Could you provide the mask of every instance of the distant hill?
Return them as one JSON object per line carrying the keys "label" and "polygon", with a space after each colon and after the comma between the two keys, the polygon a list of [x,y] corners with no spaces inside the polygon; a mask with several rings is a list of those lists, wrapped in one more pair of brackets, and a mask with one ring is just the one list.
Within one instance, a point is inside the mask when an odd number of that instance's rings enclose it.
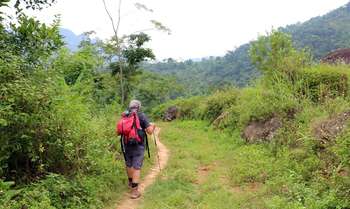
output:
{"label": "distant hill", "polygon": [[60,28],[60,33],[63,37],[66,44],[66,45],[70,50],[75,51],[77,50],[80,42],[84,39],[84,35],[83,34],[79,35],[76,35],[75,33],[68,29],[62,28]]}
{"label": "distant hill", "polygon": [[[225,85],[232,84],[242,86],[246,85],[251,79],[256,78],[259,74],[250,61],[248,54],[251,43],[247,43],[234,50],[230,51],[223,57],[213,57],[197,62],[188,61],[180,62],[176,62],[171,59],[164,62],[144,65],[145,69],[161,73],[175,75],[180,82],[194,89],[190,94],[199,94],[206,93],[210,88],[214,88]],[[297,47],[308,47],[311,51],[317,60],[331,51],[340,48],[346,48],[350,47],[350,2],[348,4],[330,12],[326,15],[315,17],[303,23],[299,23],[280,28],[280,30],[291,34]]]}
{"label": "distant hill", "polygon": [[294,40],[296,45],[300,47],[309,47],[313,53],[314,57],[318,59],[324,56],[331,51],[340,48],[348,48],[350,45],[350,3],[333,11],[325,15],[321,16],[315,17],[306,22],[290,25],[280,30],[287,32],[291,34]]}

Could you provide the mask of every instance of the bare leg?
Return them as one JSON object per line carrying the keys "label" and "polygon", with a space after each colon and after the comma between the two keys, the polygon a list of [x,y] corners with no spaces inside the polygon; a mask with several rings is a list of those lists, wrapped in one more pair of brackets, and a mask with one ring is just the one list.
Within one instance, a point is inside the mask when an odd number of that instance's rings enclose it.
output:
{"label": "bare leg", "polygon": [[138,198],[142,195],[141,194],[138,189],[138,185],[140,181],[140,171],[141,171],[140,169],[136,169],[132,168],[132,185],[131,198],[134,199]]}
{"label": "bare leg", "polygon": [[140,182],[140,178],[141,170],[140,169],[136,169],[132,168],[133,171],[132,176],[132,182],[135,183],[139,183]]}
{"label": "bare leg", "polygon": [[132,167],[128,168],[130,167],[126,167],[127,174],[128,178],[133,178],[133,171],[134,169]]}

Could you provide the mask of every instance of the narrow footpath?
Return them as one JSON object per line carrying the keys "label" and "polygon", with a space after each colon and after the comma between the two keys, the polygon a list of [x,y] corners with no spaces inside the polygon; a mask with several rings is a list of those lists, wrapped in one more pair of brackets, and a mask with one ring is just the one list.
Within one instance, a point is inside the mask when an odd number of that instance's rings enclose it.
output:
{"label": "narrow footpath", "polygon": [[241,209],[258,209],[266,208],[263,199],[266,194],[265,185],[259,182],[253,180],[247,181],[242,181],[242,175],[249,175],[241,172],[251,169],[251,165],[243,163],[247,155],[242,155],[249,146],[240,145],[238,139],[214,129],[209,128],[207,122],[203,121],[176,121],[169,123],[158,123],[162,128],[161,137],[163,142],[171,151],[171,156],[167,164],[166,169],[162,170],[161,177],[156,180],[152,185],[148,187],[136,209]]}
{"label": "narrow footpath", "polygon": [[[159,164],[156,162],[149,172],[140,184],[139,188],[142,195],[141,198],[134,200],[136,199],[130,199],[130,195],[128,191],[125,193],[123,198],[122,199],[117,205],[116,209],[136,209],[138,206],[142,198],[146,188],[153,184],[155,182],[156,178],[160,173],[161,170],[164,169],[168,161],[169,155],[169,151],[165,145],[161,143],[159,135],[160,134],[160,130],[158,127],[155,131],[155,135],[156,137],[158,150],[157,150],[159,157]],[[156,161],[158,161],[157,157]]]}
{"label": "narrow footpath", "polygon": [[[237,209],[241,208],[248,209],[267,208],[264,202],[264,198],[268,196],[267,189],[263,182],[242,178],[250,175],[251,169],[256,167],[247,164],[245,160],[250,152],[250,146],[239,144],[239,140],[231,136],[213,129],[209,128],[207,122],[203,121],[176,121],[169,123],[158,123],[162,129],[161,134],[162,144],[159,140],[159,129],[157,132],[158,151],[160,156],[161,172],[161,177],[159,177],[160,172],[157,160],[141,184],[142,198],[135,200],[130,199],[129,193],[126,193],[113,209],[182,209],[186,208],[191,209]],[[171,150],[171,156],[169,157],[169,150]],[[253,162],[258,161],[258,159],[254,159]]]}

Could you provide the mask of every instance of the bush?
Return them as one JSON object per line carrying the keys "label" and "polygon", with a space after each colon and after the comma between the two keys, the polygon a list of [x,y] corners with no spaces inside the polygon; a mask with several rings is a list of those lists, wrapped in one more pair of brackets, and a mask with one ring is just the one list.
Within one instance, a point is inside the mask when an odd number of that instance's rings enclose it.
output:
{"label": "bush", "polygon": [[0,158],[0,175],[15,180],[25,180],[44,172],[43,165],[47,162],[45,161],[53,156],[43,150],[49,145],[51,134],[51,128],[48,124],[52,115],[52,104],[53,84],[50,78],[45,78],[44,71],[35,72],[30,78],[20,71],[20,67],[16,61],[10,63],[3,63],[0,59],[0,85],[1,91],[0,122],[0,141],[1,145]]}
{"label": "bush", "polygon": [[207,97],[206,102],[205,108],[203,113],[205,118],[212,122],[220,116],[223,112],[227,111],[230,107],[236,103],[237,97],[239,92],[236,88],[231,90],[222,91],[218,91],[211,95]]}
{"label": "bush", "polygon": [[296,71],[298,79],[302,80],[302,89],[298,90],[304,95],[305,95],[314,102],[323,102],[329,98],[344,97],[348,97],[349,91],[349,85],[350,67],[342,65],[337,66],[323,65],[316,65],[311,67]]}
{"label": "bush", "polygon": [[[29,76],[20,72],[15,61],[10,64],[6,63],[0,64],[1,95],[0,118],[0,175],[7,180],[13,180],[17,184],[26,183],[43,177],[49,172],[59,173],[67,175],[81,173],[92,169],[100,171],[102,162],[98,160],[104,153],[113,139],[114,122],[101,112],[104,118],[98,119],[111,124],[96,126],[102,122],[96,123],[91,110],[95,110],[93,103],[88,104],[85,97],[81,96],[72,88],[66,85],[63,79],[50,71],[44,71],[39,69]],[[90,156],[95,151],[93,146],[98,146],[104,152]],[[113,105],[116,110],[108,112],[115,121],[113,112],[121,109]],[[114,153],[107,152],[109,157]]]}
{"label": "bush", "polygon": [[200,119],[200,120],[204,119],[208,120],[212,122],[218,117],[226,110],[236,102],[237,96],[239,92],[237,89],[229,89],[231,90],[219,91],[207,97],[199,96],[187,98],[182,98],[170,101],[164,104],[158,106],[152,109],[152,114],[151,114],[154,118],[159,119],[163,118],[164,114],[170,106],[176,106],[180,113],[180,119]]}
{"label": "bush", "polygon": [[283,84],[278,85],[276,84],[273,89],[268,89],[263,86],[245,88],[240,91],[236,100],[236,103],[229,108],[228,114],[226,118],[222,121],[221,127],[227,128],[228,130],[232,132],[236,129],[242,130],[249,122],[256,120],[263,120],[273,116],[281,116],[281,118],[285,118],[290,111],[298,109],[300,104],[297,98],[295,98],[288,86]]}
{"label": "bush", "polygon": [[0,205],[7,209],[27,207],[32,208],[90,208],[93,206],[97,208],[102,207],[105,200],[109,198],[111,191],[116,192],[125,188],[121,186],[125,178],[123,160],[117,161],[114,158],[123,159],[114,133],[116,112],[120,110],[119,106],[114,104],[99,112],[98,116],[92,116],[87,105],[81,102],[82,98],[76,94],[67,86],[62,82],[63,86],[55,88],[62,94],[57,95],[51,105],[52,111],[50,120],[45,121],[50,131],[48,137],[43,139],[42,144],[43,149],[39,159],[42,164],[43,174],[29,184],[25,185],[13,184],[16,182],[0,181]]}

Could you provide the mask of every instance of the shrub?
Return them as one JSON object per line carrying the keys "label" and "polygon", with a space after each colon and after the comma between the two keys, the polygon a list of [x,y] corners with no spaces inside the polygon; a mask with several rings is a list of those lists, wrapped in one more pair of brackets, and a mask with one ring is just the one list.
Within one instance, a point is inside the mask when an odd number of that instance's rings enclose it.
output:
{"label": "shrub", "polygon": [[273,30],[265,36],[260,36],[257,40],[253,42],[249,52],[252,62],[259,70],[263,72],[265,81],[272,82],[274,81],[274,76],[279,75],[277,76],[288,77],[294,74],[295,71],[311,64],[311,54],[308,50],[304,49],[299,50],[294,47],[293,41],[291,36],[281,31]]}
{"label": "shrub", "polygon": [[48,122],[52,116],[52,103],[53,85],[50,78],[46,78],[43,71],[36,72],[30,77],[20,71],[20,67],[16,61],[9,63],[3,63],[0,59],[0,86],[1,90],[0,123],[0,143],[1,148],[0,155],[0,176],[8,177],[18,180],[35,176],[46,171],[43,167],[44,161],[52,156],[45,152],[45,146],[49,145],[51,132]]}
{"label": "shrub", "polygon": [[235,104],[239,92],[236,88],[231,90],[222,91],[218,91],[211,95],[206,98],[206,103],[204,111],[203,109],[204,118],[207,119],[211,122],[212,122],[220,116],[223,112],[228,110],[229,107]]}
{"label": "shrub", "polygon": [[[14,185],[15,182],[7,182],[0,181],[0,203],[5,209],[20,208],[24,207],[33,208],[89,208],[93,206],[97,208],[102,207],[104,200],[108,199],[111,191],[115,192],[124,189],[121,185],[125,179],[123,162],[114,160],[116,157],[122,159],[117,141],[114,132],[115,118],[115,113],[120,109],[118,105],[111,105],[97,115],[93,117],[88,110],[88,106],[81,102],[81,98],[73,92],[63,83],[63,87],[56,89],[61,92],[54,101],[52,105],[52,118],[46,124],[50,128],[49,137],[42,142],[43,146],[43,157],[39,159],[45,172],[45,176],[40,176],[29,184],[25,185]],[[62,175],[58,173],[68,174],[70,175]],[[50,171],[55,173],[46,173]]]}
{"label": "shrub", "polygon": [[92,115],[90,111],[92,105],[88,105],[83,97],[66,85],[64,81],[51,72],[38,69],[29,76],[25,74],[21,73],[17,64],[14,62],[10,64],[6,63],[0,64],[1,96],[0,117],[0,176],[4,177],[8,180],[15,180],[17,184],[30,181],[45,176],[47,172],[52,172],[64,174],[70,174],[85,170],[90,163],[87,157],[90,142],[97,139],[93,138],[101,130],[95,130],[91,128]]}
{"label": "shrub", "polygon": [[323,102],[329,98],[344,97],[348,96],[349,89],[349,85],[350,67],[342,65],[337,66],[323,65],[316,65],[311,67],[303,69],[297,71],[297,75],[298,79],[302,80],[302,85],[300,90],[299,90],[302,95],[306,95],[308,99],[309,98],[314,102]]}
{"label": "shrub", "polygon": [[293,95],[291,91],[288,86],[282,83],[279,85],[275,84],[273,89],[268,89],[263,86],[254,87],[249,87],[241,90],[239,94],[235,104],[230,107],[226,119],[223,121],[221,126],[229,129],[231,132],[238,128],[238,129],[242,130],[250,121],[259,120],[263,120],[273,116],[281,116],[283,119],[287,115],[289,111],[294,110],[299,108],[299,101]]}

